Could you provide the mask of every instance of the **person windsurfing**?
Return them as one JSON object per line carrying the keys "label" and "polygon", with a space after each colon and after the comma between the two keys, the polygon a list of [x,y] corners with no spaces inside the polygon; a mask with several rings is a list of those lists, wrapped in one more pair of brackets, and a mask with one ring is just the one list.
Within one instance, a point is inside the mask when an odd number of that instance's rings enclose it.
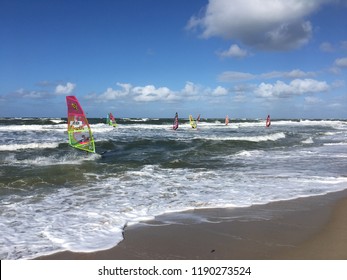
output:
{"label": "person windsurfing", "polygon": [[266,127],[269,127],[271,124],[270,114],[269,116],[268,114],[266,121]]}
{"label": "person windsurfing", "polygon": [[173,130],[177,130],[179,124],[178,121],[178,113],[176,112],[173,125]]}

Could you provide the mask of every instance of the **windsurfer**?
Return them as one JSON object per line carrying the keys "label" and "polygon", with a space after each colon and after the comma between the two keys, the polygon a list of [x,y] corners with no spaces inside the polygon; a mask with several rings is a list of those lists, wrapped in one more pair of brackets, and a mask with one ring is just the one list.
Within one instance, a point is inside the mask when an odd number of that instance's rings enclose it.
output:
{"label": "windsurfer", "polygon": [[83,133],[82,138],[80,141],[80,143],[84,143],[89,141],[89,137],[86,137]]}
{"label": "windsurfer", "polygon": [[269,127],[271,124],[270,114],[269,116],[268,114],[266,121],[266,127]]}
{"label": "windsurfer", "polygon": [[176,112],[173,125],[173,129],[176,130],[177,130],[179,124],[178,123],[178,113]]}

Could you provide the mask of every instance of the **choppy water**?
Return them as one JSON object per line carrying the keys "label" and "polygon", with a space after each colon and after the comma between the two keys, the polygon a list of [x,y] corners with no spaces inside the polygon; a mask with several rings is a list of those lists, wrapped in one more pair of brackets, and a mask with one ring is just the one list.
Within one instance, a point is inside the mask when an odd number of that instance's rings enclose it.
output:
{"label": "choppy water", "polygon": [[32,258],[41,255],[64,250],[81,251],[93,251],[112,247],[122,239],[122,229],[125,224],[136,223],[170,211],[180,211],[195,208],[218,207],[241,207],[306,196],[318,195],[347,188],[347,122],[343,120],[273,120],[271,128],[265,128],[265,120],[234,120],[226,127],[221,120],[203,120],[195,131],[191,129],[186,120],[182,121],[177,131],[172,131],[172,119],[135,119],[119,120],[116,130],[104,124],[102,119],[91,119],[98,154],[92,155],[72,148],[67,144],[66,119],[0,119],[0,259],[13,259]]}

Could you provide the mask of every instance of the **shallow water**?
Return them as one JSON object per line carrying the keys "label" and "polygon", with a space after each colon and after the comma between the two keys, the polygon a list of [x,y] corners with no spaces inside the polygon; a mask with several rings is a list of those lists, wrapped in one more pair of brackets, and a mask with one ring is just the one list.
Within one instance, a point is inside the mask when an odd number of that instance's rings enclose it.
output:
{"label": "shallow water", "polygon": [[347,122],[343,120],[273,120],[270,128],[265,128],[265,120],[232,120],[226,127],[222,120],[211,119],[200,122],[197,130],[191,129],[187,120],[181,120],[177,131],[172,130],[172,119],[132,119],[118,120],[118,127],[114,129],[104,124],[102,119],[90,119],[96,143],[97,154],[88,154],[71,148],[67,143],[66,120],[62,119],[0,119],[0,229],[2,233],[0,240],[0,259],[23,259],[65,250],[88,252],[112,247],[122,240],[122,229],[125,224],[131,224],[150,219],[159,214],[197,208],[226,207],[241,207],[333,192],[347,188]]}

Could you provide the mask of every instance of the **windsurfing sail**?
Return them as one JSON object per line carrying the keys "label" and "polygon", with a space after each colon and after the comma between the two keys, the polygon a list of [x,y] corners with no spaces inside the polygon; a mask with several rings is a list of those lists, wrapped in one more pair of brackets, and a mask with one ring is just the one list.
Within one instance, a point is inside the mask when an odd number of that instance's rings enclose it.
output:
{"label": "windsurfing sail", "polygon": [[194,119],[193,119],[192,115],[189,115],[189,118],[190,124],[193,129],[197,128],[197,125]]}
{"label": "windsurfing sail", "polygon": [[225,119],[225,125],[228,125],[229,123],[229,119],[228,114]]}
{"label": "windsurfing sail", "polygon": [[173,123],[173,130],[177,130],[177,129],[179,125],[178,117],[178,113],[176,111],[175,117]]}
{"label": "windsurfing sail", "polygon": [[269,116],[268,114],[266,121],[266,127],[269,127],[271,124],[270,114]]}
{"label": "windsurfing sail", "polygon": [[107,124],[109,124],[111,126],[116,127],[117,125],[116,121],[112,113],[109,113],[107,116]]}
{"label": "windsurfing sail", "polygon": [[196,120],[197,123],[200,122],[200,114],[199,114]]}
{"label": "windsurfing sail", "polygon": [[88,152],[95,153],[95,145],[93,137],[88,121],[80,104],[75,96],[66,96],[67,107],[68,111],[68,131],[69,143],[72,147],[83,150]]}

